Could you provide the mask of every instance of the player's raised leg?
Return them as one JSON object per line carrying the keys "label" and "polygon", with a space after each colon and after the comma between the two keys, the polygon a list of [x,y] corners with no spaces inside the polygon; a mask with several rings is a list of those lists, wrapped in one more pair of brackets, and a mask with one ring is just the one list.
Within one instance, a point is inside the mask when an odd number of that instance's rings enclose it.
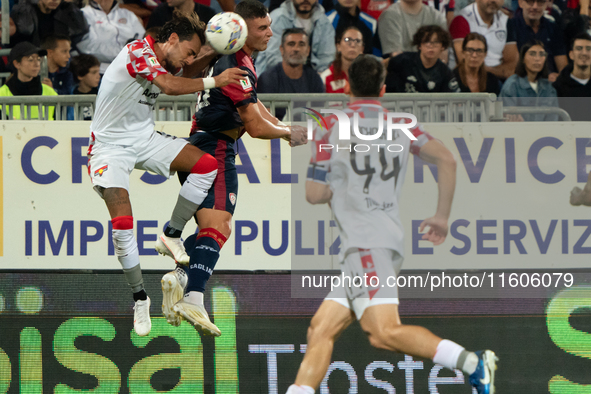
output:
{"label": "player's raised leg", "polygon": [[355,319],[355,317],[351,310],[332,300],[325,300],[321,305],[312,319],[310,326],[307,333],[307,346],[305,355],[299,369],[294,385],[289,387],[287,394],[313,394],[316,387],[320,385],[329,367],[332,353],[335,341],[340,335]]}
{"label": "player's raised leg", "polygon": [[[219,336],[222,332],[211,322],[203,304],[204,292],[207,283],[212,274],[219,257],[220,251],[226,241],[231,234],[231,224],[232,216],[230,212],[206,208],[201,208],[197,214],[197,219],[200,226],[199,234],[192,236],[185,241],[185,248],[190,257],[190,262],[187,269],[188,277],[188,284],[184,298],[174,305],[174,309],[186,319],[193,324],[201,331],[209,335]],[[225,192],[223,196],[225,202]]]}
{"label": "player's raised leg", "polygon": [[186,145],[171,164],[171,171],[182,171],[190,173],[182,186],[168,226],[158,239],[156,245],[156,250],[160,253],[171,257],[180,264],[189,264],[189,258],[180,237],[187,222],[191,219],[206,196],[217,174],[217,162],[212,156],[191,145]]}
{"label": "player's raised leg", "polygon": [[436,363],[450,369],[460,369],[469,376],[470,384],[477,389],[478,394],[493,394],[497,356],[489,350],[474,352],[467,351],[464,347],[452,341],[440,338],[424,327],[401,324],[398,312],[398,304],[383,304],[368,307],[364,312],[360,320],[361,327],[367,334],[372,346],[379,348],[402,353],[418,357],[431,359]]}
{"label": "player's raised leg", "polygon": [[120,188],[107,188],[102,190],[102,196],[105,201],[110,214],[113,228],[112,237],[116,255],[122,267],[126,279],[133,292],[133,297],[135,302],[134,311],[134,329],[137,334],[141,336],[147,335],[151,329],[151,322],[149,313],[150,305],[150,300],[145,291],[143,281],[138,252],[137,242],[133,234],[133,219],[131,206],[127,190]]}

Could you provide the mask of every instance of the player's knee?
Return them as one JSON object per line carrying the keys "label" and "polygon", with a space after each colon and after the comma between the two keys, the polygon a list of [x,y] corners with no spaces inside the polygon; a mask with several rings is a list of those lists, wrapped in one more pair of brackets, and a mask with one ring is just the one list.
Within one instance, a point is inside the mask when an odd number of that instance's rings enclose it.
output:
{"label": "player's knee", "polygon": [[324,320],[320,321],[313,318],[307,332],[307,339],[308,343],[314,343],[312,342],[334,340],[338,333],[338,329],[333,326],[332,322]]}
{"label": "player's knee", "polygon": [[208,174],[214,172],[212,171],[217,171],[218,167],[217,160],[211,155],[205,152],[192,168],[190,172],[196,174]]}
{"label": "player's knee", "polygon": [[228,238],[224,233],[212,227],[208,227],[210,228],[206,228],[200,229],[196,239],[198,239],[202,237],[208,237],[214,240],[219,246],[220,250],[224,245],[226,242]]}
{"label": "player's knee", "polygon": [[320,327],[311,324],[308,328],[307,333],[307,343],[309,344],[317,342],[324,342],[328,339],[327,336],[327,332],[322,330]]}
{"label": "player's knee", "polygon": [[383,349],[393,351],[398,351],[396,344],[397,336],[397,331],[396,327],[373,327],[366,331],[370,344],[374,347],[378,349]]}
{"label": "player's knee", "polygon": [[133,233],[133,216],[119,216],[112,219],[112,228],[113,226],[112,237],[116,256],[125,256],[131,254],[137,246]]}

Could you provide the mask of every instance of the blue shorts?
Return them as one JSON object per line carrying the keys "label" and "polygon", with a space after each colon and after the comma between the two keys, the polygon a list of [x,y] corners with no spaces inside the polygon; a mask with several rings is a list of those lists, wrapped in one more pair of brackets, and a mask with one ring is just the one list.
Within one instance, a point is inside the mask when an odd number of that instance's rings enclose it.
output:
{"label": "blue shorts", "polygon": [[[205,199],[198,209],[206,208],[230,212],[233,216],[237,199],[238,185],[237,171],[235,164],[235,140],[221,133],[210,134],[203,132],[193,134],[189,139],[189,142],[203,151],[213,156],[216,160],[218,164],[218,172],[213,184],[208,193]],[[179,172],[179,179],[183,184],[189,174],[188,173]]]}

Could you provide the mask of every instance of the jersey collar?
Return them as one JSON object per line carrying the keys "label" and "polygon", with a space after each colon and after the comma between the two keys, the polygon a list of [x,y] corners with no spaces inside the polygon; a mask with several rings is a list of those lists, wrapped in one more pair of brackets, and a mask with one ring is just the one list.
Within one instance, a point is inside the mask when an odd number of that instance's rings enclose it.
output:
{"label": "jersey collar", "polygon": [[350,106],[369,105],[373,105],[381,107],[383,106],[379,100],[365,99],[358,99],[348,104]]}
{"label": "jersey collar", "polygon": [[494,27],[497,28],[499,24],[499,17],[498,13],[502,11],[498,11],[494,14],[492,23],[490,27],[483,21],[475,3],[472,4],[473,8],[473,13],[475,17],[477,25],[487,27],[487,29],[490,29]]}

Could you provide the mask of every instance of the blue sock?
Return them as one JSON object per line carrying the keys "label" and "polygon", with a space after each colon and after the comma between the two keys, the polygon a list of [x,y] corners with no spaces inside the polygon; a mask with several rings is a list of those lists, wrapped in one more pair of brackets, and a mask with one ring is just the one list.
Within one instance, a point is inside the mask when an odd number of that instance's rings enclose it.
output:
{"label": "blue sock", "polygon": [[186,292],[195,291],[204,293],[206,284],[211,276],[218,260],[221,247],[226,240],[225,237],[215,230],[208,228],[200,231],[198,235],[189,237],[184,243],[187,253],[190,257],[190,262],[188,268],[184,267],[188,275],[188,284]]}

